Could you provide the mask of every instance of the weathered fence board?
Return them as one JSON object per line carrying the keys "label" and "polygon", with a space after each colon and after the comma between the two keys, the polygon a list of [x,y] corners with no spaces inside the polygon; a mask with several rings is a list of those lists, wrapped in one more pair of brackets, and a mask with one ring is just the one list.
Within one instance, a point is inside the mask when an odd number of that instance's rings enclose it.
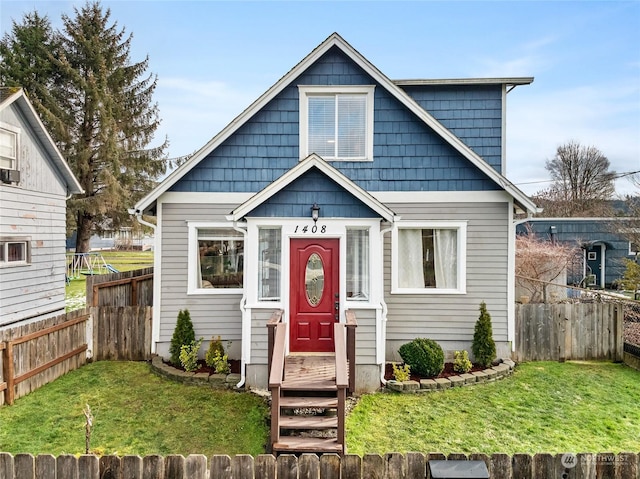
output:
{"label": "weathered fence board", "polygon": [[[212,456],[210,460],[211,467],[207,470],[207,457],[202,455],[178,456],[114,456],[85,456],[62,455],[57,458],[50,455],[33,456],[22,454],[14,456],[0,452],[0,479],[97,479],[121,478],[134,479],[223,479],[227,478],[240,479],[353,479],[373,478],[386,479],[430,479],[429,460],[445,458],[442,454],[392,453],[382,456],[369,453],[363,457],[351,455],[340,456],[332,454],[323,455],[303,454],[298,458],[293,455],[281,455],[277,459],[270,455],[251,456],[241,455],[231,457],[223,455]],[[638,479],[640,454],[627,452],[618,454],[605,453],[595,454],[515,454],[511,456],[505,454],[483,455],[449,454],[459,460],[484,460],[488,465],[491,479],[563,478],[576,479]]]}
{"label": "weathered fence board", "polygon": [[514,359],[519,362],[525,361],[562,360],[606,360],[623,361],[623,306],[615,303],[582,302],[580,303],[561,303],[555,304],[533,303],[516,305],[515,332],[516,347]]}
{"label": "weathered fence board", "polygon": [[102,360],[124,360],[139,361],[151,359],[151,334],[152,308],[146,306],[106,307],[91,308],[93,319],[93,359],[97,361]]}
{"label": "weathered fence board", "polygon": [[86,298],[88,306],[153,306],[153,275],[154,267],[136,270],[109,274],[88,276],[86,282]]}

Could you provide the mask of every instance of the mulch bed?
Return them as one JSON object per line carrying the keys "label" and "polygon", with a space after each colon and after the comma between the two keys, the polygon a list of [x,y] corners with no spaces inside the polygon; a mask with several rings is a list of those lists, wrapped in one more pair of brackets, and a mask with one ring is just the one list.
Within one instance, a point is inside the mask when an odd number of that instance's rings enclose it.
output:
{"label": "mulch bed", "polygon": [[[198,360],[198,368],[193,372],[198,373],[202,373],[213,374],[215,373],[214,369],[206,365],[205,360]],[[241,360],[229,360],[230,365],[232,374],[240,374],[241,364]],[[167,364],[177,369],[184,371],[184,368],[180,365],[175,365],[167,361],[163,361]]]}
{"label": "mulch bed", "polygon": [[[423,377],[413,374],[412,373],[410,379],[418,382],[422,379],[448,378],[448,377],[460,375],[462,373],[455,372],[453,368],[453,363],[445,363],[443,371],[438,376],[434,377]],[[385,380],[389,380],[394,379],[393,372],[393,367],[391,363],[387,363],[385,369]],[[468,373],[485,370],[487,368],[474,364]]]}

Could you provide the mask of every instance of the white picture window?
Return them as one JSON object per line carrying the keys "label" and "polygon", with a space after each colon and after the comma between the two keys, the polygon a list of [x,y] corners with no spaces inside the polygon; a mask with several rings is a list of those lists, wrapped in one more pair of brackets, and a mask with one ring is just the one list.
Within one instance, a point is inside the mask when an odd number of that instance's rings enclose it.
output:
{"label": "white picture window", "polygon": [[189,293],[235,292],[243,288],[244,280],[244,234],[228,226],[222,226],[198,224],[189,224]]}
{"label": "white picture window", "polygon": [[259,301],[279,301],[281,294],[280,290],[281,286],[281,260],[282,256],[281,239],[281,227],[259,227],[258,232],[258,297]]}
{"label": "white picture window", "polygon": [[401,224],[394,228],[392,238],[393,245],[392,254],[393,270],[392,277],[392,292],[397,293],[417,294],[428,293],[446,293],[457,294],[466,292],[466,222],[439,222],[437,223],[411,223]]}
{"label": "white picture window", "polygon": [[4,124],[0,128],[0,168],[7,169],[17,169],[18,149],[18,137],[19,139],[18,131]]}
{"label": "white picture window", "polygon": [[337,160],[360,161],[373,159],[373,111],[374,87],[365,86],[347,87],[313,86],[300,86],[300,137],[301,159],[314,152],[326,160]]}
{"label": "white picture window", "polygon": [[347,228],[346,243],[347,252],[346,259],[346,293],[347,299],[355,301],[367,301],[370,299],[369,246],[369,232],[368,228],[355,229]]}
{"label": "white picture window", "polygon": [[15,238],[0,238],[0,265],[13,265],[27,264],[31,263],[30,238]]}

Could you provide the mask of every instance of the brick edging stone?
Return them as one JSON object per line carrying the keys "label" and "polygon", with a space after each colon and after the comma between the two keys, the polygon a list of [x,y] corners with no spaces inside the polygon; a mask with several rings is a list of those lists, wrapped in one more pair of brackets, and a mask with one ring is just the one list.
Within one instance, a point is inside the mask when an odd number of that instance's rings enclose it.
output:
{"label": "brick edging stone", "polygon": [[400,382],[393,380],[386,381],[386,389],[393,391],[404,393],[425,393],[457,387],[470,386],[482,383],[493,382],[504,378],[511,375],[516,365],[511,359],[503,358],[495,365],[482,371],[458,375],[447,378],[427,379],[423,379],[419,381],[406,381]]}
{"label": "brick edging stone", "polygon": [[164,362],[161,356],[153,355],[151,362],[152,371],[158,375],[169,379],[175,381],[187,384],[202,385],[207,385],[216,389],[236,389],[236,385],[241,379],[240,374],[213,374],[188,372],[175,368]]}

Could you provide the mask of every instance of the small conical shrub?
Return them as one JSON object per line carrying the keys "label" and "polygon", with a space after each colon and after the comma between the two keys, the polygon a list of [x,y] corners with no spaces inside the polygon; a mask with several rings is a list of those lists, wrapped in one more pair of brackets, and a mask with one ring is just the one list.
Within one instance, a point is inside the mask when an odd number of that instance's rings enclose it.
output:
{"label": "small conical shrub", "polygon": [[191,345],[195,340],[195,334],[189,311],[185,309],[180,311],[177,318],[177,321],[171,341],[170,350],[170,362],[174,365],[181,366],[180,357],[182,346]]}
{"label": "small conical shrub", "polygon": [[472,346],[472,351],[474,355],[476,363],[484,367],[489,367],[492,363],[496,356],[496,347],[492,335],[492,330],[491,317],[486,308],[485,302],[480,303],[480,315],[478,320],[476,321]]}

